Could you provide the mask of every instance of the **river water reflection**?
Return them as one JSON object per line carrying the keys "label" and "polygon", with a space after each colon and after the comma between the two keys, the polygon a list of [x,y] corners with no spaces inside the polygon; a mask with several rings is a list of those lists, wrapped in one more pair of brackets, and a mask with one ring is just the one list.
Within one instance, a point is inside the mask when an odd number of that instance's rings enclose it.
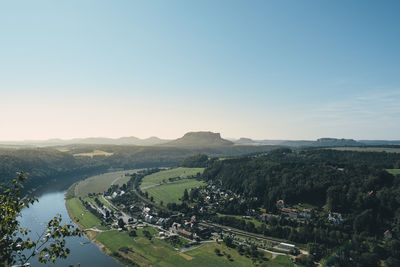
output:
{"label": "river water reflection", "polygon": [[[44,193],[38,198],[39,202],[22,211],[22,217],[20,218],[21,226],[29,228],[32,232],[30,234],[31,238],[35,240],[37,239],[37,235],[41,234],[45,228],[46,223],[57,214],[61,214],[65,223],[72,223],[66,210],[64,197],[65,191],[59,191],[57,192],[48,192]],[[37,261],[37,257],[29,261],[32,267],[39,266],[85,266],[108,267],[120,267],[122,266],[110,257],[103,253],[95,244],[88,242],[89,240],[85,236],[81,237],[72,237],[67,239],[67,247],[72,250],[67,259],[59,259],[55,265],[51,264],[41,264]]]}

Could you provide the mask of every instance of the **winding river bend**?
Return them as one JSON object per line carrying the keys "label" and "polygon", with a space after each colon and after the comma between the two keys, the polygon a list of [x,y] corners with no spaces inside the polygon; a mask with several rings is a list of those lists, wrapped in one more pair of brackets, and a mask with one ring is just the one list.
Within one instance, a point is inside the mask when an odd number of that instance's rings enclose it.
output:
{"label": "winding river bend", "polygon": [[[21,226],[29,228],[31,231],[30,236],[33,240],[37,240],[37,235],[41,234],[45,228],[46,223],[57,214],[61,214],[64,222],[73,224],[66,209],[64,196],[65,190],[61,190],[52,191],[50,187],[46,189],[48,190],[38,197],[39,202],[37,202],[29,208],[22,211],[22,217],[20,218]],[[36,258],[29,261],[32,267],[41,266],[71,266],[69,265],[78,266],[114,267],[122,267],[116,261],[102,252],[96,245],[92,243],[84,236],[80,237],[72,237],[67,239],[67,247],[72,250],[67,259],[58,259],[56,264],[40,264]]]}

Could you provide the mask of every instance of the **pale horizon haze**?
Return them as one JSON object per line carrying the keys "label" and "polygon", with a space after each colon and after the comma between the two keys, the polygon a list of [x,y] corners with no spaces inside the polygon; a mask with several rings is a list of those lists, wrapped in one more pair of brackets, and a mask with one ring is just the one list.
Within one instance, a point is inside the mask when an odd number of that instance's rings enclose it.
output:
{"label": "pale horizon haze", "polygon": [[0,140],[4,141],[84,138],[133,136],[143,138],[154,136],[167,139],[175,139],[190,131],[209,131],[221,133],[223,138],[234,138],[312,140],[323,137],[400,140],[400,2],[395,0],[381,1],[293,1],[238,1],[234,0],[176,1],[88,1],[34,1],[22,0],[0,2]]}

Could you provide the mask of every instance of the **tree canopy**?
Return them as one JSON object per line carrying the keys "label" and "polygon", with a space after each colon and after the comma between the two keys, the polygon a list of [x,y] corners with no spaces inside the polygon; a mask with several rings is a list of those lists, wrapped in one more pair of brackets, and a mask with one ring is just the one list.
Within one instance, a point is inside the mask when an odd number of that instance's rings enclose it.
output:
{"label": "tree canopy", "polygon": [[38,261],[44,263],[55,262],[57,258],[66,258],[70,251],[66,246],[66,242],[65,238],[69,236],[81,236],[81,231],[72,225],[66,224],[62,224],[62,220],[61,215],[57,215],[47,223],[46,228],[37,240],[33,240],[27,236],[29,229],[21,228],[18,219],[23,208],[27,208],[37,200],[33,198],[21,198],[21,193],[22,183],[28,178],[24,173],[20,173],[17,178],[12,181],[12,186],[8,186],[0,185],[1,194],[0,195],[0,266],[10,266],[14,264],[25,264],[35,256],[38,256]]}

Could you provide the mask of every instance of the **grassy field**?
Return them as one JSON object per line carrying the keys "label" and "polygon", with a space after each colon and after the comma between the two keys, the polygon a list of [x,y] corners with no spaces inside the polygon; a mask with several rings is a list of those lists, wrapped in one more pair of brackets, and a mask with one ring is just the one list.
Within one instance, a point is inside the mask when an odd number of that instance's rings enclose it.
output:
{"label": "grassy field", "polygon": [[147,176],[143,178],[141,185],[141,187],[145,187],[162,183],[164,179],[167,183],[168,182],[168,178],[173,178],[177,177],[186,178],[186,177],[195,175],[199,172],[201,174],[204,170],[204,168],[188,168],[178,167],[180,168],[176,168],[168,170],[161,171]]}
{"label": "grassy field", "polygon": [[[98,156],[110,156],[114,154],[112,153],[111,153],[99,150],[94,150],[93,152],[85,153],[78,153],[73,155],[76,156],[91,157]],[[64,152],[63,150],[62,152]]]}
{"label": "grassy field", "polygon": [[102,230],[106,229],[106,227],[100,225],[101,221],[95,216],[91,213],[87,211],[78,198],[72,198],[67,200],[66,199],[66,204],[68,212],[71,218],[76,222],[84,229],[95,227]]}
{"label": "grassy field", "polygon": [[349,151],[366,152],[381,152],[396,153],[400,153],[400,148],[396,148],[380,147],[336,147],[332,148],[328,148],[331,149],[343,151]]}
{"label": "grassy field", "polygon": [[400,169],[387,169],[388,172],[394,175],[399,175],[400,173]]}
{"label": "grassy field", "polygon": [[105,191],[113,184],[121,185],[127,182],[130,178],[130,176],[125,176],[126,173],[133,173],[137,170],[123,170],[125,171],[112,172],[99,175],[90,177],[78,183],[75,188],[75,196],[80,197],[86,196],[90,193],[102,193]]}
{"label": "grassy field", "polygon": [[262,222],[255,219],[244,219],[243,216],[237,215],[229,215],[221,214],[217,214],[218,217],[233,217],[237,219],[244,220],[247,222],[253,222],[256,227],[260,227],[262,224]]}
{"label": "grassy field", "polygon": [[[148,227],[146,228],[137,230],[137,237],[131,237],[125,232],[111,231],[101,233],[97,235],[97,240],[105,245],[107,253],[118,252],[128,258],[142,266],[159,266],[163,267],[182,266],[229,266],[239,267],[250,266],[254,266],[251,259],[240,255],[237,250],[226,247],[224,244],[210,243],[204,245],[199,248],[183,253],[176,250],[169,244],[162,240],[157,239],[153,237],[151,241],[143,236],[143,230],[146,230],[156,236],[158,232],[154,229]],[[294,266],[288,257],[278,256],[277,259],[265,261],[265,266]],[[131,252],[123,253],[118,250],[122,247],[127,247],[131,249]],[[221,251],[221,256],[217,256],[215,252],[216,247]],[[223,253],[231,255],[232,261],[229,260]],[[270,259],[271,255],[266,253],[266,257]]]}
{"label": "grassy field", "polygon": [[[164,204],[171,203],[180,203],[180,199],[183,195],[185,189],[189,190],[191,189],[205,184],[204,182],[193,179],[189,179],[186,177],[191,177],[203,172],[205,168],[186,168],[180,167],[178,168],[161,171],[147,176],[143,178],[141,185],[141,190],[144,192],[148,192],[149,196],[153,197],[156,203],[160,203],[162,200]],[[182,178],[181,180],[169,181],[168,178],[178,178],[176,177]]]}
{"label": "grassy field", "polygon": [[[136,230],[137,236],[133,237],[129,236],[128,232],[121,232],[114,230],[97,233],[91,233],[95,241],[102,244],[106,253],[111,254],[116,251],[121,255],[142,266],[159,266],[163,267],[184,266],[223,266],[227,265],[235,267],[254,266],[251,259],[240,255],[237,250],[226,247],[224,244],[208,243],[196,249],[183,253],[176,249],[169,243],[163,240],[158,239],[158,229],[150,227],[140,229]],[[99,226],[100,222],[96,217],[89,212],[84,212],[85,209],[77,198],[67,199],[67,207],[71,217],[79,220],[78,223],[84,228],[97,227],[101,230],[103,227]],[[269,259],[262,266],[294,266],[288,257],[278,257],[272,260],[270,253],[265,253],[265,257]],[[151,240],[145,237],[143,231],[147,231],[153,236]],[[215,250],[217,247],[221,252],[220,256],[216,255]],[[128,248],[128,251],[120,250],[122,247]],[[228,253],[232,260],[227,259]]]}
{"label": "grassy field", "polygon": [[286,256],[278,255],[275,259],[269,262],[267,266],[270,267],[290,267],[295,266],[297,265],[293,264],[290,258]]}
{"label": "grassy field", "polygon": [[158,186],[152,187],[142,191],[148,192],[149,196],[153,196],[155,202],[160,203],[161,200],[164,204],[171,203],[181,203],[180,199],[183,195],[186,188],[189,192],[190,189],[206,184],[202,181],[200,181],[193,179],[185,179],[174,182],[165,184]]}

